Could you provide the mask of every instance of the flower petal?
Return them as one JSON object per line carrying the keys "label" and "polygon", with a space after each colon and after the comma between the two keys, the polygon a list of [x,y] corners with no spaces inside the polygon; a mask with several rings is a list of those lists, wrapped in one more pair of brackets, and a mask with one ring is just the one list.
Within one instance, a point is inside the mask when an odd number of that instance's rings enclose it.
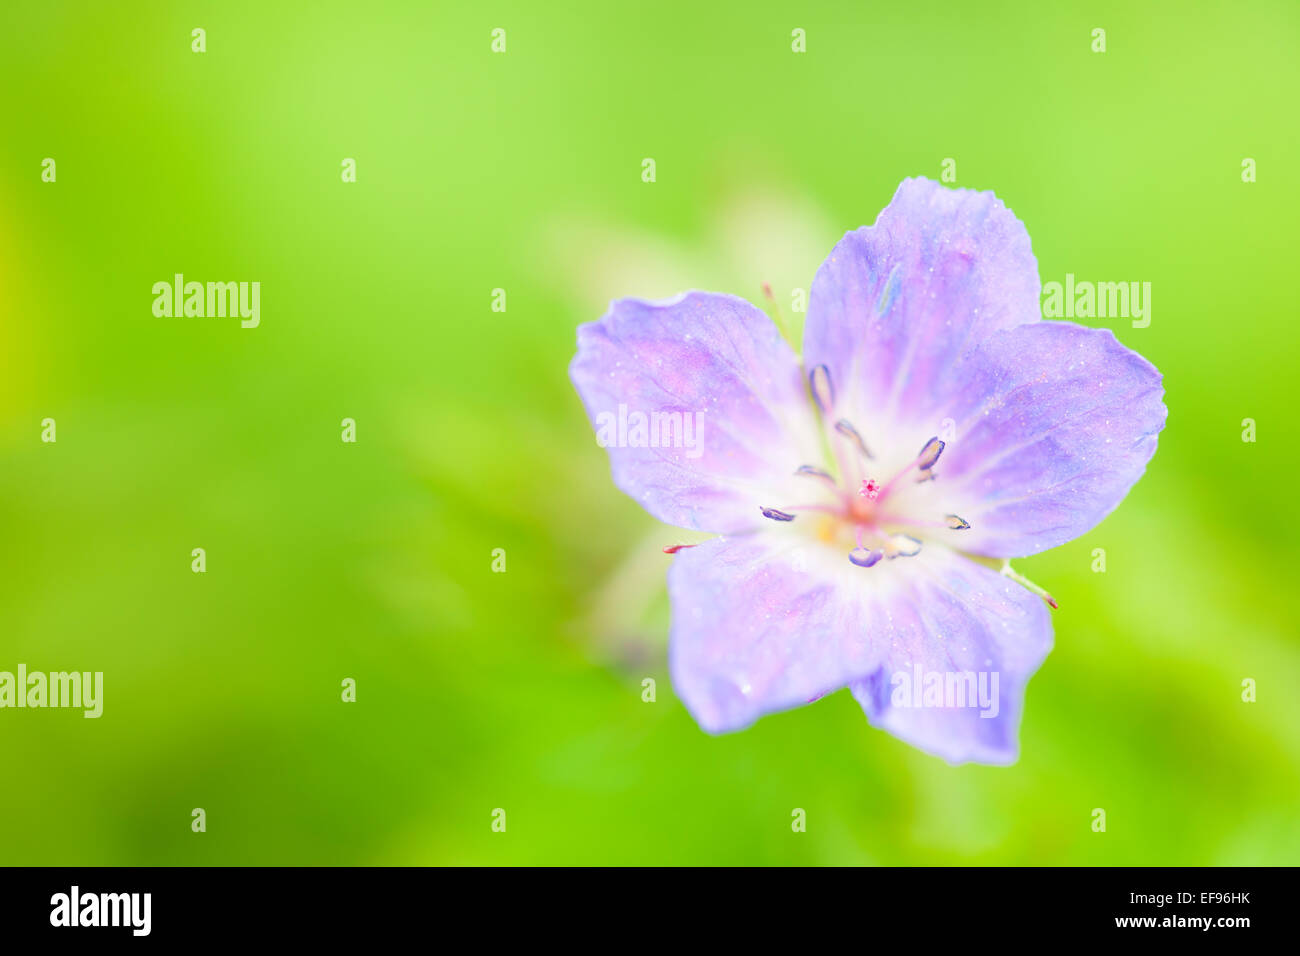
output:
{"label": "flower petal", "polygon": [[[800,465],[820,460],[815,422],[797,358],[767,316],[745,300],[721,294],[691,292],[666,302],[626,299],[613,302],[606,316],[578,328],[578,350],[569,371],[602,443],[608,447],[615,484],[659,520],[681,527],[723,533],[755,528],[763,521],[759,508],[792,505],[808,494],[807,480],[794,477]],[[637,433],[637,415],[651,424]],[[664,420],[684,426],[663,428]]]}
{"label": "flower petal", "polygon": [[941,548],[930,548],[906,565],[918,571],[909,590],[896,594],[885,608],[885,621],[878,624],[876,639],[888,649],[885,663],[870,675],[851,684],[852,691],[872,724],[919,748],[954,763],[1010,764],[1018,757],[1018,732],[1025,686],[1052,647],[1052,629],[1049,613],[1041,600],[1003,576]]}
{"label": "flower petal", "polygon": [[[954,761],[1008,762],[1014,758],[1023,685],[1051,647],[1051,622],[1040,600],[1006,578],[940,547],[928,547],[916,556],[882,561],[870,569],[853,566],[846,557],[814,541],[780,530],[713,540],[677,555],[668,576],[673,615],[669,653],[674,689],[704,730],[715,733],[741,729],[764,714],[795,707],[849,684],[874,723],[929,751]],[[998,672],[997,717],[979,717],[979,709],[893,711],[889,703],[892,674],[905,670],[910,674],[916,662],[927,672]]]}
{"label": "flower petal", "polygon": [[1167,413],[1160,373],[1147,360],[1119,343],[1111,331],[1052,320],[1005,331],[988,339],[959,374],[963,388],[948,410],[957,424],[937,471],[934,495],[973,526],[960,533],[962,550],[997,557],[1025,556],[1055,547],[1090,530],[1122,501],[1154,453]]}
{"label": "flower petal", "polygon": [[[714,734],[741,729],[762,715],[807,703],[873,671],[881,658],[881,647],[871,639],[870,596],[875,589],[898,584],[889,561],[869,570],[852,566],[845,556],[787,527],[712,540],[675,555],[667,579],[673,614],[668,658],[675,690],[702,728]],[[866,576],[878,576],[874,586]]]}
{"label": "flower petal", "polygon": [[1036,263],[1024,225],[992,193],[947,188],[927,179],[905,179],[873,225],[846,234],[820,268],[813,283],[804,338],[804,360],[809,369],[825,363],[838,394],[836,414],[852,419],[871,443],[885,444],[892,436],[879,433],[885,422],[918,423],[928,434],[909,433],[906,444],[924,440],[939,429],[931,410],[953,389],[948,375],[964,354],[996,330],[1038,321],[1040,285]]}

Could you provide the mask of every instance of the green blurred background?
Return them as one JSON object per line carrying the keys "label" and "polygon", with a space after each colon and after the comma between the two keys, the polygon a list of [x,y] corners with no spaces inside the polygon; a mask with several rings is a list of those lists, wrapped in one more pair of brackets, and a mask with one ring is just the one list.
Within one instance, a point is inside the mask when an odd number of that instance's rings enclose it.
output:
{"label": "green blurred background", "polygon": [[[1133,4],[699,4],[184,3],[5,3],[0,23],[0,670],[103,670],[104,717],[57,710],[0,710],[0,864],[733,863],[1256,864],[1300,861],[1300,651],[1296,622],[1296,251],[1300,10],[1294,3]],[[610,298],[712,288],[757,299],[764,279],[788,302],[844,231],[872,221],[906,175],[937,175],[951,156],[960,186],[994,189],[1028,226],[1043,278],[1152,281],[1151,327],[1101,320],[1165,372],[1170,419],[1149,472],[1114,516],[1080,540],[1018,566],[1057,595],[1056,648],[1029,687],[1018,765],[951,767],[869,727],[847,691],[720,739],[702,734],[672,694],[665,667],[664,545],[680,540],[617,491],[566,375],[577,323],[597,318]],[[260,280],[262,322],[153,318],[151,285],[178,271],[195,280]],[[1258,183],[1241,182],[1242,158],[1258,160]],[[57,419],[57,444],[39,441],[43,418]],[[658,702],[641,702],[642,678],[658,679]],[[342,418],[357,420],[357,444],[340,442]],[[207,30],[207,53],[191,53],[191,28]],[[791,833],[792,808],[807,810],[808,833]],[[342,158],[356,158],[358,182],[341,183]],[[1107,29],[1107,53],[1090,51],[1092,28]],[[190,832],[193,807],[207,810],[207,833]],[[207,549],[207,573],[190,572],[194,547]],[[357,680],[357,703],[340,702],[343,678]],[[794,27],[806,29],[807,54],[790,52]],[[57,159],[57,182],[41,182],[42,158]],[[1242,703],[1242,679],[1257,680],[1258,702]],[[507,550],[507,573],[491,572],[493,548]],[[507,30],[507,53],[490,52],[495,27]],[[657,160],[657,183],[641,182],[644,157]],[[1257,420],[1258,442],[1242,442],[1242,419]],[[491,832],[492,809],[506,809],[507,832]],[[1095,807],[1107,810],[1107,833],[1090,829]],[[507,312],[490,310],[494,288],[507,290]],[[1091,572],[1096,547],[1107,550],[1107,573]]]}

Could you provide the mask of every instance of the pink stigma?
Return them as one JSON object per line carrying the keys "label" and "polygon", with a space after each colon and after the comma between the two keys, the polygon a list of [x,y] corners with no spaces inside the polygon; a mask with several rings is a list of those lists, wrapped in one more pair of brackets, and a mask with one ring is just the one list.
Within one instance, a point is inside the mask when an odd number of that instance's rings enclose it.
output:
{"label": "pink stigma", "polygon": [[876,499],[880,492],[880,484],[873,478],[871,479],[863,479],[858,494],[872,500]]}

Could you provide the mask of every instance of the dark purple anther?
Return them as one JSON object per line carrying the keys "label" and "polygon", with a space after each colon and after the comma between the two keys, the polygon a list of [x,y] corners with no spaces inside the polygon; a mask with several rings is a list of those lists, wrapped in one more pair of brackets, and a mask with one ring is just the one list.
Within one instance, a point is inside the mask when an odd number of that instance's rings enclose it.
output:
{"label": "dark purple anther", "polygon": [[869,550],[865,548],[854,548],[848,555],[850,562],[857,566],[865,568],[870,568],[880,561],[885,556],[882,550]]}

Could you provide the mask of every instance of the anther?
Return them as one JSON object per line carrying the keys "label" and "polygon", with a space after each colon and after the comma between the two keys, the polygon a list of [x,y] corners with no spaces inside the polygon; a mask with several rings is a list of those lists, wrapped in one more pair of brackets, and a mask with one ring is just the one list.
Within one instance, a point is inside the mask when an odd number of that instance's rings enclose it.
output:
{"label": "anther", "polygon": [[767,518],[778,521],[789,522],[794,520],[795,516],[786,512],[773,508],[760,508],[762,515]]}
{"label": "anther", "polygon": [[863,456],[869,459],[874,459],[874,457],[868,449],[860,434],[852,424],[846,420],[842,419],[835,423],[835,430],[849,439]]}
{"label": "anther", "polygon": [[834,403],[834,393],[828,368],[825,364],[816,366],[809,372],[810,387],[815,400],[823,413],[828,415]]}
{"label": "anther", "polygon": [[923,471],[928,470],[936,464],[945,447],[945,442],[936,437],[932,437],[923,447],[918,457],[916,466]]}
{"label": "anther", "polygon": [[972,526],[960,516],[953,514],[946,514],[945,519],[948,528],[955,530],[963,530],[968,529]]}
{"label": "anther", "polygon": [[901,534],[890,535],[888,542],[889,550],[887,555],[890,559],[914,556],[920,552],[922,545],[920,540],[909,535]]}
{"label": "anther", "polygon": [[848,558],[851,563],[857,566],[865,568],[870,568],[880,561],[884,556],[884,552],[880,550],[869,550],[865,548],[859,547],[849,552]]}
{"label": "anther", "polygon": [[815,477],[834,485],[836,480],[825,470],[809,465],[802,465],[797,470],[795,474]]}

